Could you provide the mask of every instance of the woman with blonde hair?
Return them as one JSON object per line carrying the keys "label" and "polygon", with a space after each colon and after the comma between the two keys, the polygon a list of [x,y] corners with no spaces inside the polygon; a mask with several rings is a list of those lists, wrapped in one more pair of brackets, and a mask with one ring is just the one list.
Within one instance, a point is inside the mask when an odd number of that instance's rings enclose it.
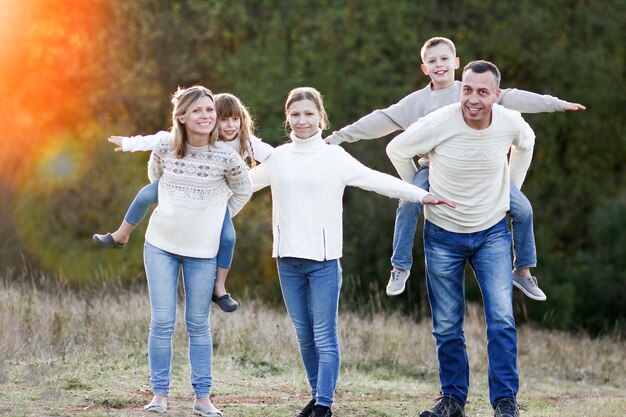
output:
{"label": "woman with blonde hair", "polygon": [[191,369],[191,383],[195,393],[193,412],[204,417],[217,417],[223,415],[212,403],[209,397],[212,384],[212,342],[209,321],[211,299],[216,275],[216,256],[219,246],[220,233],[226,209],[234,216],[251,197],[251,188],[245,164],[235,151],[223,146],[217,146],[217,115],[212,92],[201,85],[178,90],[173,96],[173,126],[171,136],[161,138],[152,151],[148,166],[148,175],[151,181],[158,181],[158,205],[152,213],[145,237],[144,260],[151,306],[151,318],[148,345],[150,380],[154,397],[144,408],[148,411],[163,413],[166,409],[171,374],[172,340],[176,318],[177,291],[178,277],[182,273],[185,303],[185,321],[189,342],[189,358]]}

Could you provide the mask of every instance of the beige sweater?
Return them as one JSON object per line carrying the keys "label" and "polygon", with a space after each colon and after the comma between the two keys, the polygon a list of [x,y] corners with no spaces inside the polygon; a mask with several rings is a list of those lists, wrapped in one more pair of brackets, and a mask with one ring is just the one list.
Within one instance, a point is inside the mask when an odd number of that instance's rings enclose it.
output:
{"label": "beige sweater", "polygon": [[[531,161],[535,136],[532,130],[519,114],[494,103],[491,124],[487,129],[478,130],[470,128],[463,119],[460,102],[439,109],[419,120],[389,143],[387,153],[402,179],[411,182],[417,170],[413,160],[414,155],[426,154],[430,161],[429,183],[431,193],[456,202],[457,208],[453,210],[439,206],[425,206],[425,219],[449,231],[460,233],[471,233],[487,229],[501,220],[509,209],[509,194],[510,180],[520,189]],[[510,166],[507,156],[511,145]]]}
{"label": "beige sweater", "polygon": [[152,151],[148,166],[148,176],[152,182],[159,178],[158,205],[152,213],[146,235],[146,241],[152,245],[168,252],[189,257],[210,258],[216,256],[219,248],[219,239],[227,205],[232,217],[236,214],[251,197],[252,191],[245,163],[233,149],[223,145],[198,147],[187,146],[184,158],[176,158],[173,149],[173,141],[171,137],[162,137]]}

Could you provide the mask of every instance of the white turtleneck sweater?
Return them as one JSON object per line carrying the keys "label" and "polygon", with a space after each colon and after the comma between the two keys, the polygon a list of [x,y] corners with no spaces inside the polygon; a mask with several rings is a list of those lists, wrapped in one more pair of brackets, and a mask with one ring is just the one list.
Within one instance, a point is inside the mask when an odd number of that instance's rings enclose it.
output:
{"label": "white turtleneck sweater", "polygon": [[342,197],[346,186],[353,186],[372,191],[391,197],[419,202],[429,193],[389,175],[371,169],[363,165],[340,147],[327,145],[321,138],[321,130],[316,135],[303,140],[291,134],[292,142],[275,148],[272,154],[265,162],[249,171],[254,191],[270,186],[272,194],[273,216],[273,257],[294,257],[319,261],[337,259],[342,256],[343,231],[342,226]]}

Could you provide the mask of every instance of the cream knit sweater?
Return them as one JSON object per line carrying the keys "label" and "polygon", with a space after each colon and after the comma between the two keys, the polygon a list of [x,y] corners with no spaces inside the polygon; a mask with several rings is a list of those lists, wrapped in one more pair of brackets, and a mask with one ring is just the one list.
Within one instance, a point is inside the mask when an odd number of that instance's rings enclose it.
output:
{"label": "cream knit sweater", "polygon": [[350,155],[342,147],[326,145],[321,137],[321,131],[309,139],[301,139],[292,134],[292,142],[275,148],[272,154],[265,162],[249,171],[254,191],[271,186],[273,211],[273,257],[295,257],[320,261],[340,258],[342,254],[343,231],[342,226],[342,197],[346,186],[353,186],[395,198],[400,198],[417,202],[422,200],[428,192],[403,182],[395,177],[373,170],[363,165]]}
{"label": "cream knit sweater", "polygon": [[[509,190],[511,181],[520,189],[531,162],[535,136],[532,130],[519,114],[494,103],[490,127],[480,130],[472,129],[464,122],[460,102],[439,109],[420,119],[388,144],[387,153],[402,179],[411,182],[417,170],[412,158],[418,154],[426,154],[430,161],[429,189],[433,194],[446,198],[457,204],[456,210],[452,210],[439,206],[425,206],[425,218],[440,227],[455,233],[471,233],[487,229],[501,220],[509,209]],[[510,166],[507,156],[511,145]]]}
{"label": "cream knit sweater", "polygon": [[184,158],[175,158],[172,137],[163,136],[153,150],[148,165],[148,175],[151,181],[159,180],[158,205],[152,213],[146,235],[146,241],[152,245],[168,252],[189,257],[210,258],[216,256],[219,248],[219,239],[227,205],[232,217],[236,214],[251,197],[252,191],[245,163],[233,149],[226,146],[211,145],[202,147],[187,146]]}

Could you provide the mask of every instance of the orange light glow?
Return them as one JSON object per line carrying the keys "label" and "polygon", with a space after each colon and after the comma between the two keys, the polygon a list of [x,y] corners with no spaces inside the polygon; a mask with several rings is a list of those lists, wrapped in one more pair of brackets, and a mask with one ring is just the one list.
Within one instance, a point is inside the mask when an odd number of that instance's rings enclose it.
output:
{"label": "orange light glow", "polygon": [[42,154],[41,149],[55,149],[54,141],[60,138],[74,137],[79,142],[79,126],[91,123],[91,114],[85,103],[85,96],[92,89],[101,87],[104,82],[99,76],[100,72],[91,69],[98,67],[98,49],[103,46],[96,41],[103,28],[103,18],[106,14],[106,2],[95,0],[0,0],[0,93],[0,124],[2,131],[0,142],[0,182],[19,188],[26,172],[32,172],[33,165],[38,163],[36,156]]}

